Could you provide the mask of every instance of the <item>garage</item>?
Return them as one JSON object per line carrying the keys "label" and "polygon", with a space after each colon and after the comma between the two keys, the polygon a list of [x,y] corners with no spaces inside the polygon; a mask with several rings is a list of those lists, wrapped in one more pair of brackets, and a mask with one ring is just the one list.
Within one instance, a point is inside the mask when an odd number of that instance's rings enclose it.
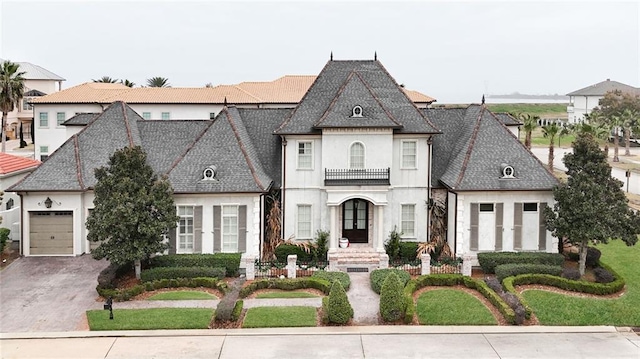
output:
{"label": "garage", "polygon": [[73,255],[73,211],[38,211],[36,212],[29,212],[30,222],[30,255]]}

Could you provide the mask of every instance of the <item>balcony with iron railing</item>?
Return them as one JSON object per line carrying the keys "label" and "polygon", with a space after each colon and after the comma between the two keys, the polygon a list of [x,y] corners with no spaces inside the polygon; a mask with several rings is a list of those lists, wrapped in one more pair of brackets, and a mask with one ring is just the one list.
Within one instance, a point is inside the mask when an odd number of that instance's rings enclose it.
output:
{"label": "balcony with iron railing", "polygon": [[355,185],[390,185],[390,168],[385,169],[325,169],[325,178],[324,182],[326,186]]}

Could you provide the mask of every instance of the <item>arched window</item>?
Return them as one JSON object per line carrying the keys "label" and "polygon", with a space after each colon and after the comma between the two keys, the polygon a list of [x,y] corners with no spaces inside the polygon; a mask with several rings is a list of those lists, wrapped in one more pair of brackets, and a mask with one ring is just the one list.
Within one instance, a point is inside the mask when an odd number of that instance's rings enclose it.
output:
{"label": "arched window", "polygon": [[350,150],[350,169],[363,169],[365,165],[365,149],[363,144],[359,142],[356,142],[351,145]]}

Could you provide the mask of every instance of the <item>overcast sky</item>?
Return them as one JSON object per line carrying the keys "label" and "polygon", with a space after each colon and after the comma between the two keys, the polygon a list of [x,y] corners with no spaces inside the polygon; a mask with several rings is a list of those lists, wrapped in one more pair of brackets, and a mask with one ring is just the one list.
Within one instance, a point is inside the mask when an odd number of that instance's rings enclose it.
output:
{"label": "overcast sky", "polygon": [[439,103],[479,102],[482,94],[505,94],[515,92],[534,94],[564,94],[609,78],[640,88],[640,2],[434,2],[278,2],[154,1],[132,2],[99,1],[89,2],[41,2],[0,0],[1,39],[0,58],[37,64],[67,79],[64,88],[105,76],[128,79],[140,85],[153,76],[167,77],[173,87],[200,87],[207,83],[230,84],[245,81],[270,81],[286,74],[318,74],[333,51],[334,59],[372,59],[376,50],[379,59],[398,82],[438,99]]}

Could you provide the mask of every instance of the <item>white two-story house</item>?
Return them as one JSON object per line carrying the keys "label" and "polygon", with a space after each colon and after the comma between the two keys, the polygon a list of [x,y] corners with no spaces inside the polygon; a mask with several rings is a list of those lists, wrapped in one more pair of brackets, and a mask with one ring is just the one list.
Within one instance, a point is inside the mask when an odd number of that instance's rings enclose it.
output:
{"label": "white two-story house", "polygon": [[617,91],[626,92],[633,94],[640,94],[640,89],[619,82],[606,79],[606,80],[586,87],[569,93],[566,95],[570,98],[570,103],[567,108],[568,118],[568,123],[577,123],[583,121],[586,115],[590,114],[593,109],[600,104],[599,102],[607,92]]}

